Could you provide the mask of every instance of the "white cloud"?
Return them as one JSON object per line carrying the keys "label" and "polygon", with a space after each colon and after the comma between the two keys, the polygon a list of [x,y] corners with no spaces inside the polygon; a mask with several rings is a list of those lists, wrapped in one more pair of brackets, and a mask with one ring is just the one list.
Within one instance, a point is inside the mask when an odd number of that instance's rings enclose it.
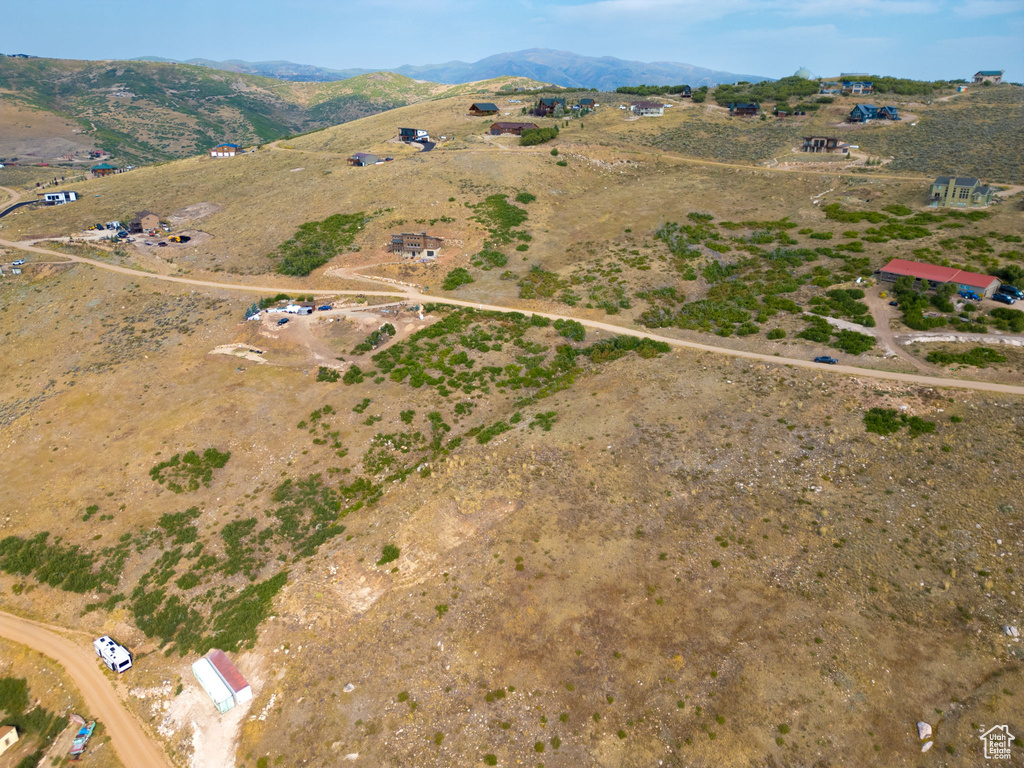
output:
{"label": "white cloud", "polygon": [[953,12],[957,15],[972,18],[980,18],[992,16],[1020,13],[1024,12],[1024,0],[968,0],[953,7]]}

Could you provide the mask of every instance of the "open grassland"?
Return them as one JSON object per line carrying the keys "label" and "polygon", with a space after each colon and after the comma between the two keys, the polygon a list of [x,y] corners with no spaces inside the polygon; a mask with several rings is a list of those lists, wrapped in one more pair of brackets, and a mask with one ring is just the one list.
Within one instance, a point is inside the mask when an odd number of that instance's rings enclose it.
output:
{"label": "open grassland", "polygon": [[[349,305],[277,326],[276,316],[241,322],[257,295],[147,281],[81,266],[33,267],[0,285],[0,431],[7,479],[0,487],[0,601],[8,609],[119,638],[138,651],[136,709],[183,762],[201,751],[176,719],[173,686],[197,654],[215,645],[244,653],[257,698],[239,727],[238,767],[336,763],[353,754],[371,765],[721,766],[917,765],[916,720],[935,728],[934,755],[950,766],[979,764],[978,725],[996,722],[1021,730],[1022,650],[1001,629],[1019,622],[1024,404],[1016,397],[897,384],[685,351],[533,316],[542,310],[659,329],[658,333],[789,355],[831,354],[888,368],[986,362],[981,377],[1019,378],[1020,355],[1008,349],[1003,362],[953,343],[934,347],[948,357],[887,359],[870,333],[922,323],[980,333],[1016,333],[1017,315],[958,308],[904,291],[879,330],[870,304],[880,298],[870,274],[893,255],[998,270],[1021,264],[1018,197],[980,214],[921,211],[927,180],[774,171],[691,162],[647,147],[659,121],[625,121],[617,108],[573,121],[541,148],[483,136],[488,120],[467,117],[465,99],[438,99],[296,139],[232,160],[188,159],[82,184],[80,204],[18,212],[2,221],[1,238],[60,237],[146,207],[196,237],[185,246],[102,251],[82,244],[62,246],[152,271],[302,287],[348,286],[354,267],[428,286],[431,293],[519,308],[521,312]],[[398,262],[383,249],[391,233],[427,230],[448,239],[435,266]],[[317,255],[334,242],[345,250],[305,279],[272,274],[300,246]],[[451,137],[427,154],[388,141],[407,125]],[[390,164],[352,169],[344,159],[358,149],[396,157]],[[696,104],[666,117],[677,128],[701,113]]]}
{"label": "open grassland", "polygon": [[[800,765],[818,759],[914,765],[916,720],[928,720],[949,766],[979,760],[974,722],[1017,721],[1021,650],[1000,632],[1022,609],[1012,554],[1023,524],[1018,497],[1024,410],[1014,398],[871,383],[699,354],[623,349],[524,317],[434,309],[412,328],[394,318],[397,335],[378,349],[351,354],[374,324],[348,325],[331,343],[362,375],[322,383],[301,357],[302,336],[269,329],[245,342],[266,349],[267,365],[205,353],[234,334],[246,299],[159,288],[76,268],[56,278],[2,290],[21,327],[3,345],[4,392],[15,392],[24,405],[2,428],[9,455],[4,535],[25,539],[50,530],[46,545],[68,565],[95,554],[93,575],[112,577],[82,593],[51,570],[16,572],[6,555],[0,585],[6,606],[119,637],[137,649],[140,680],[175,680],[193,657],[155,651],[195,647],[174,623],[173,603],[225,620],[228,636],[256,642],[249,660],[262,682],[241,742],[237,764],[253,768],[261,757],[327,762],[355,752],[379,765],[538,761],[553,765],[754,764]],[[154,469],[210,447],[230,456],[203,481],[178,493],[153,478]],[[880,437],[865,431],[864,415],[872,407],[893,408],[934,424],[931,432]],[[256,627],[230,600],[272,582],[274,620]],[[167,692],[135,701],[140,715],[164,723]],[[183,759],[192,744],[172,738]]]}

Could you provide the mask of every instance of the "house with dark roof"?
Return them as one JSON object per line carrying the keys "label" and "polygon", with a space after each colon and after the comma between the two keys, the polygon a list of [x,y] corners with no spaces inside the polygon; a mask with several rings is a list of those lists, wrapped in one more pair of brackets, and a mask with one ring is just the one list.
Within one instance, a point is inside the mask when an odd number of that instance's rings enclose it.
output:
{"label": "house with dark roof", "polygon": [[592,98],[581,98],[578,102],[578,106],[582,109],[593,110],[596,108],[596,101]]}
{"label": "house with dark roof", "polygon": [[682,89],[679,93],[679,96],[683,98],[692,98],[692,88],[688,85],[684,85]]}
{"label": "house with dark roof", "polygon": [[91,171],[94,176],[100,177],[116,173],[120,170],[116,166],[105,163],[101,163],[91,168]]}
{"label": "house with dark roof", "polygon": [[542,117],[553,115],[557,108],[560,107],[564,113],[566,106],[566,102],[565,98],[541,98],[537,103],[533,109],[533,115]]}
{"label": "house with dark roof", "polygon": [[839,82],[841,83],[841,93],[848,95],[861,95],[873,92],[873,81],[860,81],[844,80]]}
{"label": "house with dark roof", "polygon": [[374,154],[362,152],[358,152],[348,158],[348,164],[353,166],[360,167],[374,165],[380,162],[380,158]]}
{"label": "house with dark roof", "polygon": [[980,71],[975,74],[973,80],[974,84],[980,84],[985,82],[989,82],[993,84],[998,84],[1002,82],[1004,71],[989,70],[985,71]]}
{"label": "house with dark roof", "polygon": [[896,121],[901,120],[897,107],[890,105],[884,106],[878,110],[878,115],[879,119],[886,119]]}
{"label": "house with dark roof", "polygon": [[663,116],[665,104],[660,102],[646,101],[632,102],[630,108],[633,114],[640,116]]}
{"label": "house with dark roof", "polygon": [[879,271],[879,279],[886,282],[895,282],[899,277],[908,276],[915,278],[915,288],[935,288],[939,285],[951,283],[956,285],[959,290],[971,290],[984,297],[990,297],[1001,287],[1001,281],[996,277],[933,264],[916,262],[900,259],[893,259]]}
{"label": "house with dark roof", "polygon": [[128,229],[129,233],[137,234],[157,229],[160,225],[160,220],[157,215],[147,210],[138,213],[129,223]]}
{"label": "house with dark roof", "polygon": [[497,122],[492,124],[489,130],[489,134],[493,136],[510,135],[521,136],[524,130],[535,130],[540,127],[536,124],[532,123],[510,122]]}
{"label": "house with dark roof", "polygon": [[499,110],[495,104],[491,103],[473,103],[469,109],[469,114],[476,116],[487,116],[497,114]]}
{"label": "house with dark roof", "polygon": [[962,177],[940,176],[932,184],[929,191],[930,205],[946,207],[978,207],[987,205],[992,201],[993,191],[988,185],[982,185],[976,177]]}
{"label": "house with dark roof", "polygon": [[729,103],[729,112],[730,116],[734,116],[755,117],[760,114],[760,107],[759,103]]}
{"label": "house with dark roof", "polygon": [[406,143],[413,142],[430,141],[430,137],[428,131],[422,129],[410,128],[399,128],[399,140]]}
{"label": "house with dark roof", "polygon": [[873,105],[865,104],[858,104],[852,110],[848,118],[848,122],[853,123],[865,123],[878,118],[878,108]]}
{"label": "house with dark roof", "polygon": [[239,145],[229,143],[225,143],[215,147],[210,150],[210,157],[218,158],[225,157],[233,157],[241,151]]}

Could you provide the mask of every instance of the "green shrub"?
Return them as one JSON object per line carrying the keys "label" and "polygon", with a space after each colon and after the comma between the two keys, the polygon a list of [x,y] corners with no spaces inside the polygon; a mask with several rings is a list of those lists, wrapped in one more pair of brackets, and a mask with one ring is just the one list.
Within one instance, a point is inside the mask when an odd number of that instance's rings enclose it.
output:
{"label": "green shrub", "polygon": [[549,127],[523,130],[519,142],[519,146],[529,146],[541,144],[551,140],[557,137],[559,132],[557,126],[551,126]]}
{"label": "green shrub", "polygon": [[569,339],[573,341],[582,342],[585,338],[586,332],[584,326],[576,320],[563,320],[559,319],[554,321],[554,327],[562,337]]}
{"label": "green shrub", "polygon": [[342,379],[343,384],[350,385],[361,383],[364,379],[364,374],[358,365],[353,363],[346,371]]}
{"label": "green shrub", "polygon": [[935,422],[925,420],[916,416],[908,416],[893,409],[873,407],[864,415],[863,420],[867,431],[883,435],[894,434],[905,426],[909,427],[910,437],[915,438],[922,434],[934,432],[936,426]]}
{"label": "green shrub", "polygon": [[341,375],[337,370],[320,365],[316,379],[317,382],[336,382],[340,379]]}
{"label": "green shrub", "polygon": [[781,328],[776,328],[769,331],[766,336],[770,340],[775,340],[785,338],[786,334],[785,330]]}
{"label": "green shrub", "polygon": [[522,204],[528,204],[536,200],[536,196],[531,193],[523,191],[517,194],[515,200]]}
{"label": "green shrub", "polygon": [[277,271],[282,274],[296,276],[305,276],[329,261],[344,249],[350,246],[368,218],[363,212],[353,214],[335,214],[321,221],[308,222],[300,226],[293,238],[282,244],[270,257],[278,260]]}
{"label": "green shrub", "polygon": [[377,566],[385,565],[398,559],[400,555],[400,551],[398,547],[392,544],[386,544],[382,549],[382,554],[380,559],[376,563]]}
{"label": "green shrub", "polygon": [[453,291],[464,285],[469,284],[474,282],[474,280],[468,271],[464,268],[453,268],[446,276],[442,284],[442,289],[446,291]]}
{"label": "green shrub", "polygon": [[1006,356],[992,349],[983,347],[976,347],[968,351],[960,353],[953,353],[938,351],[929,352],[926,357],[927,362],[938,364],[944,364],[956,363],[984,368],[991,364],[1005,362]]}
{"label": "green shrub", "polygon": [[222,453],[211,447],[205,450],[201,457],[194,450],[181,455],[176,454],[170,459],[155,465],[150,471],[150,477],[158,483],[167,485],[168,489],[176,493],[198,490],[200,486],[209,487],[214,469],[221,469],[230,458],[230,452]]}

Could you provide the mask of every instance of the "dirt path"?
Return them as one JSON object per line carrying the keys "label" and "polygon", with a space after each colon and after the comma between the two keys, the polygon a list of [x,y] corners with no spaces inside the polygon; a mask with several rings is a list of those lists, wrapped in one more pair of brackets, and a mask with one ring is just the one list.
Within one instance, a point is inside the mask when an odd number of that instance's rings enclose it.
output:
{"label": "dirt path", "polygon": [[172,764],[159,745],[147,735],[137,720],[125,709],[111,684],[101,672],[87,636],[75,643],[44,625],[0,611],[0,636],[25,645],[60,663],[78,687],[91,715],[103,723],[110,736],[112,746],[125,767],[152,768],[172,768]]}
{"label": "dirt path", "polygon": [[896,339],[891,327],[890,320],[892,316],[887,300],[871,292],[866,292],[864,301],[867,305],[876,323],[875,328],[870,331],[880,345],[888,351],[911,365],[916,369],[925,373],[934,373],[934,367],[917,358],[904,348]]}
{"label": "dirt path", "polygon": [[[612,333],[666,342],[672,347],[699,350],[778,365],[786,365],[871,378],[898,381],[936,387],[950,387],[1024,395],[1024,386],[1010,385],[876,370],[847,365],[824,366],[807,360],[756,353],[667,337],[645,331],[614,324],[535,310],[534,314],[554,320],[575,320],[587,327]],[[271,293],[284,292],[295,288],[224,283],[148,273],[77,256],[63,254],[36,247],[25,247],[15,242],[0,240],[0,244],[50,256],[58,256],[141,279],[152,279],[216,289]],[[306,294],[321,295],[403,296],[410,303],[441,303],[499,312],[524,311],[518,307],[485,304],[425,294],[399,286],[391,291],[314,290],[302,289]]]}

